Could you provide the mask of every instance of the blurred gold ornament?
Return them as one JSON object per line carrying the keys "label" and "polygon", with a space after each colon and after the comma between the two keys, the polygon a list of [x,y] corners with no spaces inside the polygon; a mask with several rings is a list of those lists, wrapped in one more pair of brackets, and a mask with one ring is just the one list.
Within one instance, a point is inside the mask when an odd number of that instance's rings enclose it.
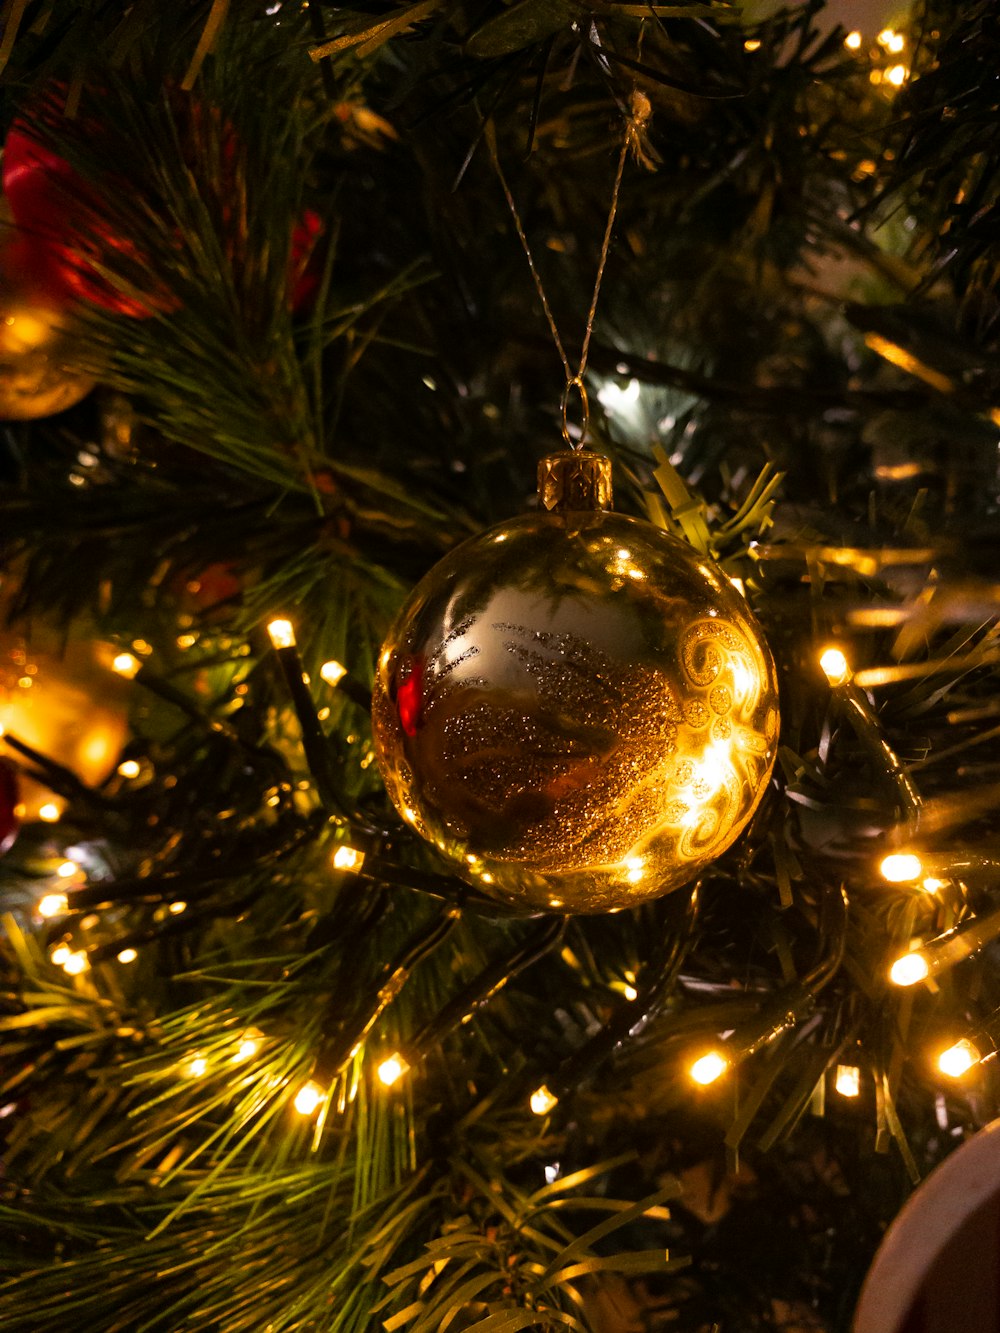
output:
{"label": "blurred gold ornament", "polygon": [[81,401],[93,388],[94,380],[72,368],[74,340],[68,315],[29,290],[11,291],[4,283],[0,288],[0,419],[21,420],[41,418],[63,411]]}
{"label": "blurred gold ornament", "polygon": [[75,336],[71,304],[53,281],[45,262],[43,250],[14,225],[6,199],[0,201],[0,419],[15,420],[35,419],[61,412],[81,401],[92,389],[95,381],[74,367]]}
{"label": "blurred gold ornament", "polygon": [[[464,543],[431,569],[400,612],[380,655],[372,703],[376,753],[388,794],[405,820],[444,854],[461,876],[488,894],[520,908],[594,913],[630,907],[691,881],[744,830],[765,789],[776,755],[779,721],[774,666],[757,624],[726,575],[687,545],[646,522],[603,511],[562,508],[548,459],[540,471],[549,511],[516,518]],[[580,504],[578,454],[567,473],[570,502]],[[594,463],[594,504],[603,503],[603,472]]]}
{"label": "blurred gold ornament", "polygon": [[[109,669],[110,646],[89,640],[64,643],[59,635],[34,630],[30,643],[9,630],[0,631],[0,729],[64,766],[89,785],[101,784],[114,770],[128,733],[127,708],[130,687]],[[21,775],[22,820],[59,817],[65,802],[41,783]],[[42,809],[52,806],[54,813],[41,814]]]}

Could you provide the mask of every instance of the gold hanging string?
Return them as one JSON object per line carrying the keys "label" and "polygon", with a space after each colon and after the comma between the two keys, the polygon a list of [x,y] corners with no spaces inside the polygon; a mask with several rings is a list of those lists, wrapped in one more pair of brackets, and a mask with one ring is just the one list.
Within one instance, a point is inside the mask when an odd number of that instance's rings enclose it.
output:
{"label": "gold hanging string", "polygon": [[[636,151],[644,125],[649,115],[649,101],[633,95],[631,109],[619,157],[606,226],[601,248],[594,288],[587,317],[579,365],[574,373],[564,346],[516,204],[499,160],[493,123],[487,122],[485,136],[492,162],[502,188],[566,377],[561,406],[561,430],[567,446],[573,449],[583,449],[589,429],[589,402],[584,382],[592,334],[603,277],[609,254],[626,160],[630,150]],[[579,394],[581,408],[581,423],[579,440],[574,442],[570,436],[568,420],[568,407],[571,394],[574,390]]]}

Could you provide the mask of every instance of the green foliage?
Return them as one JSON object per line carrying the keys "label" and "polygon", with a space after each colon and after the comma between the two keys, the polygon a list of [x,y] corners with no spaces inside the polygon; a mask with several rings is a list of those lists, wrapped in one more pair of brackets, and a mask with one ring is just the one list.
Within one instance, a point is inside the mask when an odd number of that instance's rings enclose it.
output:
{"label": "green foliage", "polygon": [[[929,1053],[995,1018],[998,964],[992,946],[918,994],[889,989],[891,957],[994,907],[998,751],[995,175],[990,6],[924,6],[907,32],[914,78],[897,98],[815,4],[760,17],[723,4],[293,5],[47,3],[9,6],[1,49],[7,125],[16,114],[79,173],[62,202],[104,288],[143,310],[77,309],[76,356],[100,377],[97,396],[52,420],[3,426],[0,554],[11,637],[42,618],[74,636],[146,644],[128,746],[141,771],[86,789],[52,757],[4,746],[69,800],[59,826],[29,825],[0,863],[6,931],[0,954],[3,1312],[14,1333],[85,1327],[109,1333],[446,1333],[599,1328],[602,1297],[628,1291],[678,1329],[774,1329],[793,1317],[841,1330],[874,1245],[914,1179],[996,1112],[996,1073],[986,1067],[972,1095],[941,1086]],[[782,676],[782,740],[774,784],[745,837],[688,892],[608,917],[522,921],[475,897],[390,811],[375,770],[363,698],[389,618],[409,587],[455,541],[524,506],[538,454],[559,438],[560,366],[484,142],[488,124],[571,360],[581,340],[623,134],[633,137],[588,365],[596,429],[618,461],[620,505],[674,528],[744,585]],[[693,1097],[683,1069],[711,1040],[770,1033],[728,1081]],[[318,716],[297,711],[263,629],[274,615],[292,618]],[[946,888],[888,887],[876,869],[883,851],[915,840]],[[42,922],[33,908],[67,853],[85,866],[66,914]],[[307,266],[315,291],[299,300],[294,238],[308,208],[323,224]],[[832,690],[816,661],[829,641],[848,653],[855,679]],[[306,760],[302,728],[322,736],[332,800]],[[837,1063],[862,1071],[856,1104],[834,1094]],[[397,1049],[413,1068],[390,1090],[375,1071]],[[87,954],[88,968],[70,976],[52,959],[59,943]],[[348,667],[355,691],[335,691],[319,672],[332,659]],[[548,1116],[531,1115],[528,1096],[543,1084],[560,1091]],[[311,1115],[293,1105],[309,1079],[321,1095]],[[366,858],[349,871],[331,863],[344,845]]]}

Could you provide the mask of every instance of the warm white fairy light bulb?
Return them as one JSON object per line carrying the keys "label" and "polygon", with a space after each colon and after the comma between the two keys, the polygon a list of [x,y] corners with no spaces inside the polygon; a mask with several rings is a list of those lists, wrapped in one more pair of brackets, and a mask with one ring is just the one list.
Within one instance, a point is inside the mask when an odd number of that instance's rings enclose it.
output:
{"label": "warm white fairy light bulb", "polygon": [[859,1068],[855,1066],[838,1064],[836,1068],[835,1079],[835,1089],[842,1096],[849,1098],[857,1098],[860,1094],[860,1086],[861,1072]]}
{"label": "warm white fairy light bulb", "polygon": [[141,665],[139,660],[133,653],[123,652],[116,655],[112,663],[112,668],[115,673],[127,679],[133,679],[139,670]]}
{"label": "warm white fairy light bulb", "polygon": [[194,1078],[201,1077],[206,1072],[208,1065],[207,1059],[203,1056],[195,1055],[188,1063],[185,1069],[187,1075]]}
{"label": "warm white fairy light bulb", "polygon": [[77,862],[71,859],[65,859],[57,868],[56,873],[58,877],[65,879],[71,878],[79,871],[80,867]]}
{"label": "warm white fairy light bulb", "polygon": [[138,953],[136,949],[132,947],[126,947],[117,954],[117,961],[122,964],[128,964],[135,961],[138,957]]}
{"label": "warm white fairy light bulb", "polygon": [[887,881],[893,883],[902,883],[915,881],[921,877],[923,869],[920,858],[915,853],[893,853],[885,857],[880,864],[880,872]]}
{"label": "warm white fairy light bulb", "polygon": [[891,966],[889,974],[891,981],[898,986],[905,987],[916,984],[930,976],[930,967],[928,961],[922,953],[916,951],[900,956]]}
{"label": "warm white fairy light bulb", "polygon": [[296,642],[294,629],[290,621],[286,619],[275,619],[268,624],[267,630],[273,646],[277,649],[294,647]]}
{"label": "warm white fairy light bulb", "polygon": [[541,1116],[548,1114],[558,1103],[558,1098],[543,1084],[531,1094],[529,1101],[530,1108],[534,1114]]}
{"label": "warm white fairy light bulb", "polygon": [[293,1105],[296,1111],[303,1116],[311,1116],[316,1110],[325,1096],[322,1089],[316,1082],[310,1080],[300,1087],[294,1099]]}
{"label": "warm white fairy light bulb", "polygon": [[64,971],[70,975],[80,975],[90,966],[85,951],[74,951],[68,950],[67,955],[61,962]]}
{"label": "warm white fairy light bulb", "polygon": [[719,1079],[727,1070],[730,1064],[729,1060],[718,1051],[711,1051],[697,1059],[689,1068],[689,1075],[694,1082],[703,1086],[709,1085]]}
{"label": "warm white fairy light bulb", "polygon": [[239,1061],[250,1059],[257,1054],[260,1048],[261,1035],[253,1029],[243,1034],[238,1049],[234,1058]]}
{"label": "warm white fairy light bulb", "polygon": [[820,654],[819,663],[831,686],[839,686],[850,680],[851,672],[846,656],[840,648],[830,646]]}
{"label": "warm white fairy light bulb", "polygon": [[345,845],[341,845],[336,850],[333,857],[333,867],[339,870],[360,870],[365,858],[364,853],[352,847]]}
{"label": "warm white fairy light bulb", "polygon": [[394,1053],[382,1061],[377,1068],[377,1075],[381,1083],[387,1087],[391,1087],[401,1079],[408,1071],[410,1067],[407,1061],[398,1053]]}
{"label": "warm white fairy light bulb", "polygon": [[119,775],[127,779],[132,779],[138,776],[141,770],[141,766],[138,761],[132,759],[128,759],[121,762],[117,767],[117,771]]}
{"label": "warm white fairy light bulb", "polygon": [[332,687],[336,687],[347,673],[346,667],[334,660],[330,660],[323,663],[320,669],[320,675],[323,680]]}
{"label": "warm white fairy light bulb", "polygon": [[967,1038],[962,1038],[938,1055],[938,1067],[942,1073],[953,1078],[960,1078],[972,1068],[979,1063],[982,1057],[979,1050],[972,1041]]}
{"label": "warm white fairy light bulb", "polygon": [[60,809],[54,802],[47,802],[40,807],[38,811],[39,818],[43,821],[53,823],[58,821],[60,817]]}
{"label": "warm white fairy light bulb", "polygon": [[48,893],[41,898],[37,908],[38,914],[44,918],[50,918],[64,914],[68,908],[68,899],[65,893]]}

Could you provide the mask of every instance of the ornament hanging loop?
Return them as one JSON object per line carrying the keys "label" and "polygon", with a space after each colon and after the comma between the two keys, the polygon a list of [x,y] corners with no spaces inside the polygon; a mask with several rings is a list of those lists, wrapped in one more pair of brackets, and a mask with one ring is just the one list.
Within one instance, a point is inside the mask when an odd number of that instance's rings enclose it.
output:
{"label": "ornament hanging loop", "polygon": [[[574,450],[581,450],[587,442],[590,416],[588,395],[581,373],[567,380],[561,400],[561,431],[567,447]],[[570,433],[568,416],[570,395],[574,389],[579,393],[581,411],[581,418],[578,439],[574,441]]]}
{"label": "ornament hanging loop", "polygon": [[[645,98],[645,110],[639,94],[635,94],[621,145],[607,221],[600,252],[595,282],[587,318],[578,368],[574,374],[560,334],[515,201],[499,161],[495,132],[492,121],[487,122],[485,136],[493,165],[505,197],[560,359],[567,377],[561,405],[561,431],[566,445],[573,450],[581,450],[585,444],[589,426],[589,404],[583,378],[587,368],[589,350],[604,273],[609,255],[626,161],[630,150],[636,147],[639,130],[649,116],[649,101]],[[567,418],[570,393],[575,387],[581,398],[582,420],[580,438],[576,443],[570,437]]]}

